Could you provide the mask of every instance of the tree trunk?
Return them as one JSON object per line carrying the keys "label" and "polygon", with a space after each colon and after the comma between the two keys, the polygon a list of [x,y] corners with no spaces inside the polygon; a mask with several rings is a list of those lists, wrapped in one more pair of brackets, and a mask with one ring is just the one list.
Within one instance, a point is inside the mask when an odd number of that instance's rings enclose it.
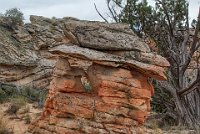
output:
{"label": "tree trunk", "polygon": [[179,116],[178,119],[178,124],[181,125],[185,125],[191,128],[197,128],[200,126],[199,122],[200,124],[200,118],[199,120],[200,115],[198,111],[198,110],[200,107],[200,105],[196,105],[195,103],[200,102],[200,98],[199,100],[194,99],[197,98],[199,98],[199,93],[195,93],[198,91],[193,91],[194,93],[189,94],[191,95],[186,96],[183,98],[181,98],[178,94],[176,100],[176,102],[175,100],[177,111],[177,115]]}
{"label": "tree trunk", "polygon": [[180,126],[187,126],[190,128],[198,130],[200,127],[200,92],[199,90],[195,90],[191,92],[187,95],[183,97],[178,92],[177,87],[174,87],[171,82],[162,82],[160,80],[156,86],[158,89],[166,91],[169,91],[173,98],[172,100],[168,100],[170,101],[170,106],[169,103],[164,99],[163,98],[167,96],[165,95],[156,94],[156,99],[153,99],[153,101],[162,100],[164,101],[158,102],[158,104],[163,106],[163,104],[164,104],[167,110],[166,113],[170,116],[175,120],[176,120],[176,124]]}

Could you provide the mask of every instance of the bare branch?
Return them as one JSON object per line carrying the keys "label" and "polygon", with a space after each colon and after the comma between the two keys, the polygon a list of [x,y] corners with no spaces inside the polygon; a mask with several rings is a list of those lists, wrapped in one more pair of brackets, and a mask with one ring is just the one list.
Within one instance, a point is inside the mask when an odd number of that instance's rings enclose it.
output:
{"label": "bare branch", "polygon": [[113,0],[114,3],[121,8],[123,8],[122,5],[121,5],[115,0]]}
{"label": "bare branch", "polygon": [[198,89],[200,88],[200,81],[199,83],[200,79],[200,68],[198,68],[197,78],[196,79],[191,85],[191,86],[178,92],[179,95],[183,96],[188,94],[193,91],[193,90]]}
{"label": "bare branch", "polygon": [[95,9],[101,18],[107,23],[108,23],[108,20],[99,12],[95,3],[94,2]]}
{"label": "bare branch", "polygon": [[197,25],[195,31],[194,37],[193,38],[193,42],[191,48],[192,55],[196,50],[196,46],[198,39],[198,34],[200,27],[200,7],[199,9],[198,20]]}
{"label": "bare branch", "polygon": [[182,32],[185,33],[184,38],[184,39],[181,45],[182,51],[182,55],[184,59],[185,60],[188,56],[189,54],[187,48],[188,47],[187,44],[188,44],[190,31],[189,26],[189,19],[188,6],[188,2],[187,5],[185,6],[187,6],[185,10],[186,10],[186,23],[185,21],[186,32]]}
{"label": "bare branch", "polygon": [[111,8],[113,12],[113,13],[115,16],[117,20],[120,20],[116,17],[118,16],[116,10],[115,11],[114,6],[111,7]]}
{"label": "bare branch", "polygon": [[198,89],[200,85],[199,86],[199,81],[200,80],[196,81],[189,87],[178,92],[178,93],[180,96],[184,96],[188,94],[196,89]]}
{"label": "bare branch", "polygon": [[172,26],[174,30],[176,28],[177,16],[177,11],[174,7],[174,12],[173,10],[174,14],[174,18],[173,16],[174,20],[172,22]]}
{"label": "bare branch", "polygon": [[182,70],[183,74],[186,70],[190,62],[195,51],[198,49],[199,45],[197,45],[198,43],[197,44],[198,40],[198,34],[200,27],[200,9],[199,7],[198,21],[196,26],[195,33],[193,37],[193,41],[191,46],[190,51],[188,55],[186,60],[186,64],[183,66]]}
{"label": "bare branch", "polygon": [[184,36],[184,39],[181,45],[181,46],[185,48],[183,50],[185,53],[185,49],[187,52],[186,48],[189,38],[189,33],[185,33],[187,34]]}
{"label": "bare branch", "polygon": [[188,8],[189,4],[187,4],[187,5],[186,9],[187,7],[186,12],[186,26],[187,32],[189,35],[189,17]]}
{"label": "bare branch", "polygon": [[172,37],[173,37],[173,29],[170,19],[167,9],[162,1],[158,0],[155,0],[159,3],[157,4],[161,4],[164,12],[167,18],[168,25],[169,31]]}
{"label": "bare branch", "polygon": [[198,50],[200,47],[200,43],[198,42],[197,41],[196,48],[194,49]]}
{"label": "bare branch", "polygon": [[158,86],[157,84],[157,86],[161,88],[159,89],[163,89],[169,91],[173,96],[175,94],[176,90],[174,90],[174,86],[173,86],[166,81],[157,81]]}
{"label": "bare branch", "polygon": [[110,6],[110,1],[112,0],[107,0],[107,6],[109,10],[110,14],[111,12],[112,18],[116,21],[114,22],[118,22],[118,20],[115,13],[113,11],[111,7]]}

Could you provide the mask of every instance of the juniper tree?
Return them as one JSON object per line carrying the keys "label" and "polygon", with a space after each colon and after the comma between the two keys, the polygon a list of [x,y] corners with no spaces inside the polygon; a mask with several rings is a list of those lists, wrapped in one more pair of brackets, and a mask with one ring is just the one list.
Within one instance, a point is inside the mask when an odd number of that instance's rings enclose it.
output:
{"label": "juniper tree", "polygon": [[194,128],[199,128],[200,124],[200,69],[199,65],[200,57],[198,52],[200,45],[198,33],[200,28],[200,11],[199,11],[197,19],[192,21],[192,28],[190,27],[189,20],[189,11],[188,9],[189,5],[188,1],[184,0],[155,0],[155,6],[150,6],[146,0],[139,1],[137,0],[106,0],[109,13],[109,17],[111,17],[115,22],[120,23],[127,23],[133,31],[141,37],[145,35],[149,37],[155,41],[158,47],[158,52],[162,55],[169,61],[171,65],[167,72],[168,80],[167,82],[156,81],[157,88],[168,91],[172,97],[169,102],[164,102],[167,107],[166,112],[169,116],[175,119],[179,125],[186,125]]}

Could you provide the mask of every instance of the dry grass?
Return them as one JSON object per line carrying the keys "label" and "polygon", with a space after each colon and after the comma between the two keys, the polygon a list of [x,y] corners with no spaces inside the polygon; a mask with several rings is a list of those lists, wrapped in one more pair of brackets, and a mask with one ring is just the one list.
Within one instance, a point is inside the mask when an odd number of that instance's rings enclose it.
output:
{"label": "dry grass", "polygon": [[26,124],[30,124],[31,122],[31,118],[29,114],[25,114],[23,117],[23,119],[25,123]]}
{"label": "dry grass", "polygon": [[17,112],[21,107],[26,105],[26,99],[24,97],[18,96],[16,97],[11,99],[10,101],[10,105],[8,109],[5,111],[9,114],[16,114]]}
{"label": "dry grass", "polygon": [[2,117],[4,116],[0,115],[0,134],[13,134],[13,131],[9,128],[7,124],[8,124],[6,119]]}

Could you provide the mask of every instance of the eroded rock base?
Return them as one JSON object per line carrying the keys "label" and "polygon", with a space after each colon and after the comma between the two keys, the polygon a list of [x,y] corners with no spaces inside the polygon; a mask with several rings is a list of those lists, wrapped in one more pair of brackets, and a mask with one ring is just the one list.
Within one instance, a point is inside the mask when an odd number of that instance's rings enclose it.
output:
{"label": "eroded rock base", "polygon": [[92,134],[137,134],[137,129],[139,125],[143,123],[150,109],[150,98],[153,93],[153,86],[148,82],[148,78],[144,75],[136,71],[122,68],[117,68],[93,63],[86,71],[80,68],[70,66],[69,61],[65,58],[60,58],[57,63],[54,72],[53,80],[51,81],[49,94],[47,98],[44,110],[40,118],[31,124],[29,128],[29,133],[40,134],[47,134],[51,133],[60,134],[81,134],[85,133]]}

